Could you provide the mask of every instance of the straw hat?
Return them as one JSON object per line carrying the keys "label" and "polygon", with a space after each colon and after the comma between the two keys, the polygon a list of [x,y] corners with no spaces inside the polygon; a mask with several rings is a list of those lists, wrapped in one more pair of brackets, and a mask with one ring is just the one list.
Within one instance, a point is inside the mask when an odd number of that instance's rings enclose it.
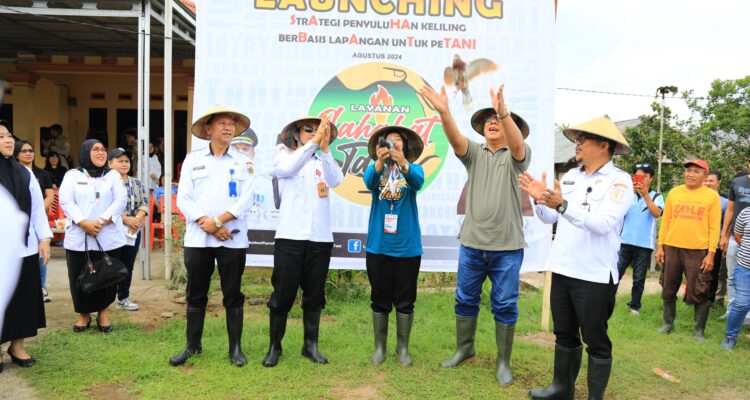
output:
{"label": "straw hat", "polygon": [[[471,116],[471,123],[474,130],[481,135],[484,136],[484,129],[485,119],[487,115],[493,115],[497,112],[491,107],[489,108],[484,108],[477,111]],[[511,117],[521,132],[524,139],[527,138],[530,132],[528,123],[518,115],[512,112],[511,113]]]}
{"label": "straw hat", "polygon": [[258,142],[258,138],[256,133],[251,128],[247,128],[244,132],[237,136],[232,139],[231,144],[238,144],[243,143],[248,144],[252,146],[256,146]]}
{"label": "straw hat", "polygon": [[379,138],[393,132],[400,134],[404,141],[405,145],[405,158],[412,163],[418,159],[422,153],[424,148],[424,143],[420,136],[414,131],[408,128],[400,126],[386,126],[375,131],[370,138],[368,144],[368,151],[370,156],[373,160],[377,160],[376,149]]}
{"label": "straw hat", "polygon": [[250,119],[245,115],[225,106],[217,104],[208,109],[208,110],[193,123],[191,131],[195,136],[201,139],[208,140],[210,139],[205,127],[209,119],[216,114],[228,114],[232,116],[235,124],[235,135],[238,135],[250,127]]}
{"label": "straw hat", "polygon": [[[304,123],[313,122],[319,124],[321,123],[321,118],[309,115],[305,116],[295,120],[285,126],[280,134],[281,142],[289,148],[292,149],[297,149],[297,142],[294,135],[297,133],[299,126],[304,125]],[[329,122],[331,132],[329,144],[333,143],[337,137],[338,133],[337,127],[331,122]]]}
{"label": "straw hat", "polygon": [[621,131],[609,117],[605,115],[576,125],[568,129],[564,130],[564,134],[570,141],[574,142],[577,135],[581,133],[586,133],[595,135],[613,141],[617,143],[614,153],[616,155],[626,155],[631,154],[632,150]]}

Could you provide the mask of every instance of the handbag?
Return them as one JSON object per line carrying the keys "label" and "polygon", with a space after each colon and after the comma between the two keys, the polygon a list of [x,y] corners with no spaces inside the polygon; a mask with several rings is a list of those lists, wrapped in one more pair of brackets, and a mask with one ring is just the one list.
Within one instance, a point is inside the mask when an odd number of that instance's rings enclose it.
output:
{"label": "handbag", "polygon": [[96,261],[92,261],[90,255],[88,247],[88,241],[85,240],[86,261],[77,279],[77,285],[80,290],[86,293],[91,293],[114,285],[125,279],[129,273],[123,262],[111,257],[104,251],[96,237],[94,237],[97,245],[103,257]]}

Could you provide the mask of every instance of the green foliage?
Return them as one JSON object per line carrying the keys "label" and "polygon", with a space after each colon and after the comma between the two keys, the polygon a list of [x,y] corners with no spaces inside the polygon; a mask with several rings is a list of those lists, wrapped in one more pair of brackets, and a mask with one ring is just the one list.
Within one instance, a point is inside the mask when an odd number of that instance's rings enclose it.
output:
{"label": "green foliage", "polygon": [[[720,171],[724,176],[721,188],[726,188],[732,177],[738,172],[747,171],[750,152],[750,75],[744,78],[735,80],[716,80],[712,82],[710,90],[705,100],[690,100],[688,104],[693,114],[691,124],[700,142],[706,146],[712,147],[713,151],[707,152],[706,159],[711,167]],[[686,97],[693,93],[687,92]]]}

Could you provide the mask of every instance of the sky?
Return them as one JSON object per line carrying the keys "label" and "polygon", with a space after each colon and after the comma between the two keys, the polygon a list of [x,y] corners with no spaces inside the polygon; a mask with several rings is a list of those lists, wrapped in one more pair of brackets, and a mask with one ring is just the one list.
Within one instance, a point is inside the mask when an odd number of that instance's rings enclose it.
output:
{"label": "sky", "polygon": [[[583,0],[559,0],[556,36],[556,87],[652,95],[649,97],[634,97],[572,92],[555,90],[555,123],[576,124],[607,113],[615,121],[631,119],[650,112],[657,87],[675,85],[680,91],[692,89],[697,97],[707,94],[712,81],[743,78],[750,73],[750,2],[735,0],[698,1],[694,0],[635,0],[621,1]],[[668,99],[667,104],[683,119],[689,117],[689,111],[682,99]]]}

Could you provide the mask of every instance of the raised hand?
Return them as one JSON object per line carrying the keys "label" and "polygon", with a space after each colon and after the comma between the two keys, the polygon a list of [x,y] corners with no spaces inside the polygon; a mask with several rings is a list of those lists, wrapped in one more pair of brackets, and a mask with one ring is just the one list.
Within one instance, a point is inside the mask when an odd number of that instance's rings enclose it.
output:
{"label": "raised hand", "polygon": [[498,90],[496,94],[493,88],[490,89],[490,94],[493,108],[499,117],[504,117],[508,112],[505,101],[503,93],[504,89],[504,84],[498,88]]}
{"label": "raised hand", "polygon": [[535,201],[539,202],[547,189],[546,184],[546,172],[542,172],[541,176],[541,180],[538,180],[533,177],[530,172],[526,171],[518,175],[519,176],[518,180],[520,189],[528,193]]}
{"label": "raised hand", "polygon": [[432,88],[428,86],[423,86],[419,91],[433,108],[435,108],[440,114],[449,113],[449,103],[447,94],[444,86],[441,87],[441,93],[435,92]]}

